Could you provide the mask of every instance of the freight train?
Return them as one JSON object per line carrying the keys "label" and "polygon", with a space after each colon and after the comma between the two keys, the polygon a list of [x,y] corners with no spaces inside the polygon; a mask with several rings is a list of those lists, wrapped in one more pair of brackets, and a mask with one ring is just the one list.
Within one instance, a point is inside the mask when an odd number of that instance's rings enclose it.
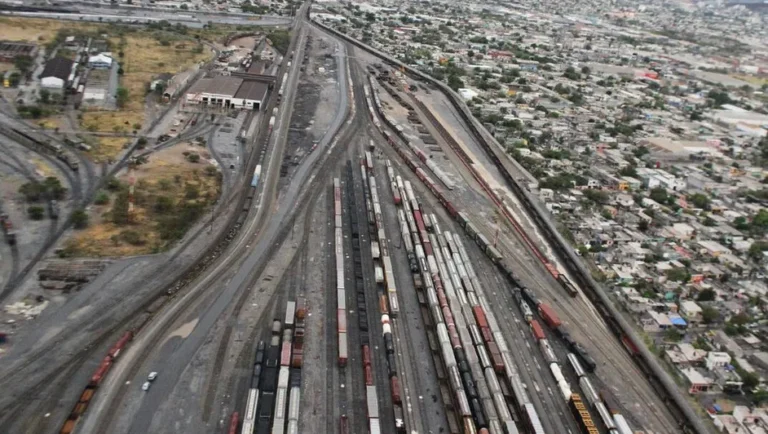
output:
{"label": "freight train", "polygon": [[[477,243],[481,250],[486,253],[493,262],[497,264],[513,286],[520,289],[527,297],[529,302],[536,307],[547,323],[554,331],[561,327],[561,322],[552,308],[546,304],[540,303],[532,294],[530,290],[522,288],[516,275],[504,261],[502,255],[489,241],[471,222],[467,214],[458,210],[429,176],[425,173],[405,150],[386,129],[380,128],[381,132],[387,140],[404,160],[406,164],[435,196],[453,218],[457,220],[470,238]],[[382,113],[374,79],[369,77],[373,99],[379,103],[375,104],[368,99],[371,115],[376,118],[376,112]],[[575,342],[568,347],[583,357],[586,364],[591,371],[596,368],[594,361],[581,346],[576,347]],[[397,125],[391,120],[384,116],[385,122],[398,132]],[[561,274],[560,282],[567,282],[567,277]],[[400,139],[408,144],[408,140],[405,135],[401,135]],[[418,226],[418,220],[414,213],[414,220]],[[407,202],[412,198],[406,197]]]}
{"label": "freight train", "polygon": [[76,424],[88,407],[96,391],[101,384],[120,354],[134,337],[133,331],[126,331],[110,348],[93,374],[75,406],[60,430],[60,434],[72,434]]}
{"label": "freight train", "polygon": [[[585,293],[608,324],[610,330],[618,337],[664,401],[679,417],[681,429],[687,433],[704,433],[709,432],[691,409],[670,378],[663,370],[650,352],[645,348],[637,335],[631,331],[631,326],[620,316],[602,291],[590,276],[588,271],[575,255],[547,217],[547,213],[513,177],[502,163],[480,130],[477,122],[467,108],[446,85],[398,61],[391,59],[385,54],[320,23],[313,21],[317,25],[361,48],[372,53],[397,68],[402,68],[417,79],[433,84],[446,93],[453,105],[494,164],[505,179],[506,183],[520,200],[523,208],[534,210],[531,214],[536,225],[542,229],[544,235],[552,244],[554,250],[582,287],[589,289]],[[534,243],[521,230],[520,234],[540,260],[556,278],[560,275],[555,266],[545,257]],[[382,130],[377,118],[372,121],[385,136],[390,133]],[[413,171],[412,161],[403,156]],[[376,105],[380,110],[380,103],[376,97]],[[373,107],[370,106],[371,116],[374,117]]]}
{"label": "freight train", "polygon": [[[398,214],[403,242],[409,259],[414,259],[414,285],[425,293],[426,304],[430,312],[437,336],[437,348],[447,372],[447,376],[453,395],[454,409],[460,418],[464,432],[517,432],[517,428],[506,404],[497,375],[506,375],[508,369],[514,369],[511,364],[508,351],[501,336],[493,332],[491,323],[476,291],[479,287],[479,282],[466,257],[449,232],[441,232],[435,216],[427,213],[417,199],[410,183],[397,176],[388,163],[388,172],[393,190],[393,197],[401,197]],[[522,384],[517,374],[513,372],[512,381],[519,397],[525,394]],[[539,421],[534,411],[532,419]]]}
{"label": "freight train", "polygon": [[50,139],[37,137],[15,128],[1,127],[0,132],[6,135],[10,138],[18,141],[30,147],[53,155],[64,163],[73,171],[79,171],[79,165],[77,157],[69,150],[57,143],[51,143]]}

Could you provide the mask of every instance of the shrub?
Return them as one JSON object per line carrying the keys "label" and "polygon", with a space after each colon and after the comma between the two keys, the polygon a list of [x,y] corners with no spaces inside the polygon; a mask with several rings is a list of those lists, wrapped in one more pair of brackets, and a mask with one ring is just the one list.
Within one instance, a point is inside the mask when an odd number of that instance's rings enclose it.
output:
{"label": "shrub", "polygon": [[82,209],[78,209],[73,212],[72,217],[72,222],[75,229],[83,229],[87,227],[89,223],[89,217],[87,213]]}
{"label": "shrub", "polygon": [[44,196],[45,192],[45,187],[40,183],[36,181],[32,181],[24,184],[19,188],[19,193],[25,196],[26,201],[31,202],[37,202]]}
{"label": "shrub", "polygon": [[45,209],[41,206],[33,205],[35,206],[29,206],[27,209],[27,213],[30,219],[35,220],[42,220],[44,217],[45,213]]}
{"label": "shrub", "polygon": [[144,245],[145,241],[142,237],[137,231],[130,230],[127,230],[120,232],[119,237],[124,241],[132,245],[137,246]]}
{"label": "shrub", "polygon": [[198,163],[200,160],[200,155],[196,153],[192,152],[191,152],[186,155],[186,159],[191,162],[194,163]]}
{"label": "shrub", "polygon": [[99,205],[104,205],[108,204],[110,200],[109,196],[106,192],[102,191],[99,191],[96,196],[94,200],[94,204]]}
{"label": "shrub", "polygon": [[153,208],[155,213],[160,214],[168,214],[172,213],[174,208],[174,204],[172,199],[166,196],[159,196],[155,199],[155,203]]}

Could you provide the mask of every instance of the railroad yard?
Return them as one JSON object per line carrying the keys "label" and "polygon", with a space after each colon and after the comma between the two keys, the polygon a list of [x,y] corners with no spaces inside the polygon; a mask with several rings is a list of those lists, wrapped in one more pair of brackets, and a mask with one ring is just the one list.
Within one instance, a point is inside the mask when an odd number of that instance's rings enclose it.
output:
{"label": "railroad yard", "polygon": [[[312,433],[603,434],[695,432],[616,329],[579,278],[564,263],[506,179],[516,177],[514,166],[489,150],[440,89],[311,20],[308,3],[302,5],[288,27],[291,33],[259,109],[183,113],[174,99],[147,132],[148,144],[130,139],[113,162],[100,164],[53,133],[35,130],[19,118],[0,114],[0,168],[4,240],[0,247],[3,313],[0,348],[0,431],[12,433],[133,433],[162,432],[251,434]],[[17,192],[23,183],[59,178],[67,193],[46,208],[48,219],[28,222]],[[115,220],[111,205],[93,203],[101,191],[112,205],[125,191],[108,185],[129,185],[141,183],[145,201],[135,205],[143,219],[130,223],[144,243],[134,244]],[[199,207],[176,237],[163,239],[162,224],[189,206]],[[79,210],[90,213],[91,227],[74,233],[72,215]],[[156,198],[169,196],[177,208],[163,211]]]}

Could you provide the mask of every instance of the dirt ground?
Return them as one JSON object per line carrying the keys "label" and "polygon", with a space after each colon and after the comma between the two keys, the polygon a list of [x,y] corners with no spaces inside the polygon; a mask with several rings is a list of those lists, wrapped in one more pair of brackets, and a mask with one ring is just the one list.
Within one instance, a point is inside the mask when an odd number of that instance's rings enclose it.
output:
{"label": "dirt ground", "polygon": [[[115,111],[102,111],[96,110],[83,112],[82,125],[85,129],[93,131],[114,132],[112,131],[127,132],[142,128],[145,120],[145,98],[147,86],[156,76],[164,72],[179,73],[193,66],[199,62],[208,60],[211,56],[210,50],[204,47],[202,52],[196,52],[197,42],[190,40],[175,40],[164,46],[158,40],[137,34],[127,34],[125,38],[124,58],[118,59],[124,71],[120,85],[128,90],[128,102],[122,109]],[[108,143],[102,143],[107,151],[116,150],[118,153],[121,147],[115,147]],[[111,158],[116,155],[105,151],[103,158]],[[120,41],[116,38],[110,41],[118,48]]]}
{"label": "dirt ground", "polygon": [[[199,197],[195,201],[209,207],[220,195],[221,183],[219,173],[209,174],[205,167],[214,167],[207,161],[210,157],[204,148],[190,144],[180,144],[152,155],[148,163],[140,166],[134,171],[136,204],[133,215],[133,221],[126,225],[115,225],[108,217],[117,193],[109,192],[110,200],[107,205],[93,205],[89,211],[91,225],[86,229],[76,233],[74,237],[65,242],[65,251],[73,256],[104,257],[129,256],[153,253],[167,249],[173,242],[161,239],[158,229],[158,216],[154,215],[152,208],[156,198],[162,195],[171,198],[174,203],[179,204],[184,201],[188,186],[195,186],[199,191]],[[140,234],[140,241],[132,243],[126,242],[124,234],[127,230]],[[190,163],[183,153],[194,152],[201,156],[199,163]],[[124,171],[117,179],[127,185],[131,176]]]}
{"label": "dirt ground", "polygon": [[91,30],[99,27],[93,24],[79,23],[75,23],[71,21],[61,21],[49,19],[39,19],[12,17],[14,18],[0,18],[0,40],[23,41],[43,43],[47,43],[54,39],[59,30],[66,27],[81,30]]}

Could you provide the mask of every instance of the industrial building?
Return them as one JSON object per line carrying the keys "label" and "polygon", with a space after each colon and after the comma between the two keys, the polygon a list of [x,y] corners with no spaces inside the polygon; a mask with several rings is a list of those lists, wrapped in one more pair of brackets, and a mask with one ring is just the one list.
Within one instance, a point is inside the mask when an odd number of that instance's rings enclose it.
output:
{"label": "industrial building", "polygon": [[55,57],[47,62],[43,71],[39,77],[41,81],[41,87],[50,91],[61,92],[65,90],[74,65],[72,60],[61,57]]}
{"label": "industrial building", "polygon": [[28,43],[8,41],[0,41],[0,62],[13,62],[16,57],[26,55],[24,56],[34,57],[37,53],[37,45]]}
{"label": "industrial building", "polygon": [[209,106],[226,109],[244,109],[259,110],[266,99],[268,87],[266,83],[248,80],[242,78],[229,76],[219,76],[212,78],[204,78],[195,83],[186,93],[185,101],[188,106]]}

